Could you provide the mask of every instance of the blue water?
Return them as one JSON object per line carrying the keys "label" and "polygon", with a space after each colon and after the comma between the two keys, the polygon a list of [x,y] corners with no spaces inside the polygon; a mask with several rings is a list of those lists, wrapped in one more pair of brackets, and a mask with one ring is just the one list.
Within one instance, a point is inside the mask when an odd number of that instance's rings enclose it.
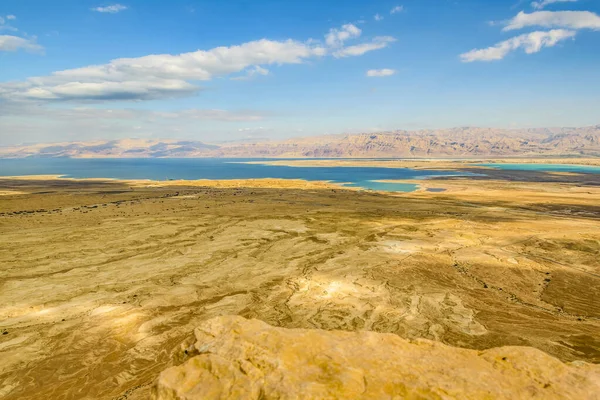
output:
{"label": "blue water", "polygon": [[242,163],[249,161],[269,161],[264,159],[95,159],[43,158],[29,158],[27,159],[0,159],[0,176],[44,175],[63,175],[67,177],[80,178],[150,179],[155,180],[183,179],[187,180],[204,179],[241,179],[264,178],[299,179],[311,181],[328,181],[345,184],[347,186],[382,191],[409,192],[418,189],[418,184],[409,184],[378,182],[376,180],[390,180],[421,179],[431,175],[457,175],[457,171],[443,171],[415,170],[403,168],[351,167],[292,167]]}
{"label": "blue water", "polygon": [[548,172],[565,172],[588,173],[600,173],[600,167],[598,166],[575,165],[559,164],[530,164],[524,163],[502,164],[490,163],[492,164],[476,164],[479,166],[491,167],[496,169],[509,170],[539,171]]}

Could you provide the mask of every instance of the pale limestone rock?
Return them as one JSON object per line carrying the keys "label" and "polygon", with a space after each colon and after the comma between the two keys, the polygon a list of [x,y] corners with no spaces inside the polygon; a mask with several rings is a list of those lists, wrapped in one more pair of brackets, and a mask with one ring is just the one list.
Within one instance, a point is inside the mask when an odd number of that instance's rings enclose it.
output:
{"label": "pale limestone rock", "polygon": [[212,318],[196,329],[195,334],[197,341],[191,353],[199,352],[181,365],[162,371],[152,392],[155,399],[396,399],[600,399],[600,366],[579,362],[565,364],[537,349],[525,347],[505,347],[479,351],[457,348],[426,340],[408,341],[396,335],[371,332],[351,332],[277,328],[257,320],[248,320],[235,316]]}

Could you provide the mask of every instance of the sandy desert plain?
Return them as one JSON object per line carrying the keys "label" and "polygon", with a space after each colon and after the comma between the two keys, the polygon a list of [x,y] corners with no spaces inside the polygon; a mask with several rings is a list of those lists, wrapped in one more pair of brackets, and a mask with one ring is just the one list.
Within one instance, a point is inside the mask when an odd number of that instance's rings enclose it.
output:
{"label": "sandy desert plain", "polygon": [[[405,339],[428,339],[456,347],[480,350],[503,346],[530,346],[566,362],[600,363],[600,175],[497,170],[484,177],[452,177],[422,181],[420,190],[409,193],[384,193],[344,189],[325,182],[283,181],[276,180],[167,182],[61,179],[56,177],[0,178],[0,399],[146,399],[159,373],[188,359],[184,349],[193,339],[193,329],[212,317],[230,315],[259,319],[275,327],[394,333]],[[427,168],[435,168],[437,161],[428,161]]]}

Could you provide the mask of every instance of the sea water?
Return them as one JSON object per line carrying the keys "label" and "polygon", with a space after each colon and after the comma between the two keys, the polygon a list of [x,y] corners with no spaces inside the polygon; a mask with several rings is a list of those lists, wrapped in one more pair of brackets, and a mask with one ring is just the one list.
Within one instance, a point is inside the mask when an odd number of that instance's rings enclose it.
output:
{"label": "sea water", "polygon": [[273,159],[238,159],[212,158],[178,159],[174,158],[164,159],[149,158],[139,159],[82,159],[60,158],[28,158],[24,159],[0,159],[0,176],[45,175],[58,175],[75,178],[101,178],[167,180],[182,179],[186,180],[209,179],[221,180],[232,179],[258,179],[262,178],[299,179],[310,181],[328,181],[354,187],[373,190],[399,192],[410,192],[418,189],[418,184],[381,182],[383,180],[423,179],[429,176],[457,176],[457,171],[419,170],[404,168],[359,167],[298,167],[258,164],[250,164],[246,162],[265,162]]}

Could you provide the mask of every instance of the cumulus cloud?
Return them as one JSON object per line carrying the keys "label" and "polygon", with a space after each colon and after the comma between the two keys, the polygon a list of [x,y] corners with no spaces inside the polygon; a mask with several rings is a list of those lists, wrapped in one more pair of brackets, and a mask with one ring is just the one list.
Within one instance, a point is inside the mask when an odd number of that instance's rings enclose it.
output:
{"label": "cumulus cloud", "polygon": [[394,75],[397,71],[393,69],[389,69],[385,68],[386,69],[372,69],[367,71],[366,76],[369,77],[384,77]]}
{"label": "cumulus cloud", "polygon": [[540,10],[544,8],[549,5],[551,5],[557,3],[569,3],[576,2],[579,0],[541,0],[537,1],[532,1],[531,6],[535,9]]}
{"label": "cumulus cloud", "polygon": [[196,82],[244,72],[246,76],[233,79],[246,79],[253,76],[268,74],[267,65],[297,64],[315,58],[331,55],[337,58],[363,55],[369,51],[383,48],[396,39],[389,37],[376,37],[369,42],[348,46],[343,45],[345,41],[357,38],[361,35],[361,30],[352,24],[347,24],[338,29],[331,29],[325,37],[326,47],[316,41],[299,42],[294,40],[276,41],[264,39],[245,43],[237,46],[221,47],[176,55],[166,54],[151,55],[135,58],[123,58],[113,60],[106,64],[94,65],[55,72],[47,76],[33,77],[24,81],[0,83],[0,97],[12,101],[98,101],[121,100],[149,100],[185,96],[195,93],[201,89]]}
{"label": "cumulus cloud", "polygon": [[401,5],[397,6],[396,6],[391,9],[390,14],[394,14],[399,13],[404,11],[404,7]]}
{"label": "cumulus cloud", "polygon": [[12,15],[7,15],[6,18],[6,20],[15,20],[16,18],[16,16]]}
{"label": "cumulus cloud", "polygon": [[396,40],[395,38],[388,36],[382,36],[378,37],[375,37],[371,42],[349,46],[340,49],[333,52],[333,57],[340,58],[354,56],[359,56],[364,54],[370,51],[382,49],[388,46],[388,45]]}
{"label": "cumulus cloud", "polygon": [[359,28],[352,24],[344,24],[340,29],[332,28],[329,32],[325,37],[326,44],[331,47],[342,47],[345,41],[352,38],[356,38],[360,36],[362,32]]}
{"label": "cumulus cloud", "polygon": [[[43,47],[37,44],[34,39],[27,39],[15,36],[7,35],[0,35],[0,51],[16,51],[21,49],[32,52],[39,52],[43,50]],[[1,94],[2,89],[0,89]]]}
{"label": "cumulus cloud", "polygon": [[[264,39],[229,47],[219,47],[206,51],[199,51],[174,55],[167,54],[130,58],[116,59],[107,64],[83,67],[55,72],[49,76],[30,78],[22,82],[11,82],[0,84],[0,97],[16,100],[20,99],[57,101],[62,100],[147,100],[188,95],[200,89],[193,81],[205,81],[217,77],[239,72],[251,67],[274,64],[289,64],[300,63],[310,57],[322,56],[326,51],[322,48],[291,40],[283,41],[273,41]],[[255,73],[264,74],[265,70],[254,68]]]}
{"label": "cumulus cloud", "polygon": [[551,47],[564,40],[575,37],[576,32],[562,29],[557,29],[546,32],[538,31],[521,35],[501,42],[491,47],[483,49],[475,49],[460,55],[462,62],[487,61],[491,61],[503,59],[508,54],[513,51],[523,48],[526,54],[538,53],[543,47]]}
{"label": "cumulus cloud", "polygon": [[377,14],[374,16],[374,20],[376,21],[380,21],[384,19],[384,17],[379,14]]}
{"label": "cumulus cloud", "polygon": [[125,10],[129,8],[128,7],[120,4],[113,4],[115,5],[111,5],[103,7],[97,7],[90,9],[93,11],[103,13],[117,13]]}
{"label": "cumulus cloud", "polygon": [[516,16],[511,19],[503,29],[505,31],[515,30],[535,26],[539,26],[549,28],[588,29],[600,30],[600,16],[594,13],[587,11],[538,11],[529,14],[521,11]]}

